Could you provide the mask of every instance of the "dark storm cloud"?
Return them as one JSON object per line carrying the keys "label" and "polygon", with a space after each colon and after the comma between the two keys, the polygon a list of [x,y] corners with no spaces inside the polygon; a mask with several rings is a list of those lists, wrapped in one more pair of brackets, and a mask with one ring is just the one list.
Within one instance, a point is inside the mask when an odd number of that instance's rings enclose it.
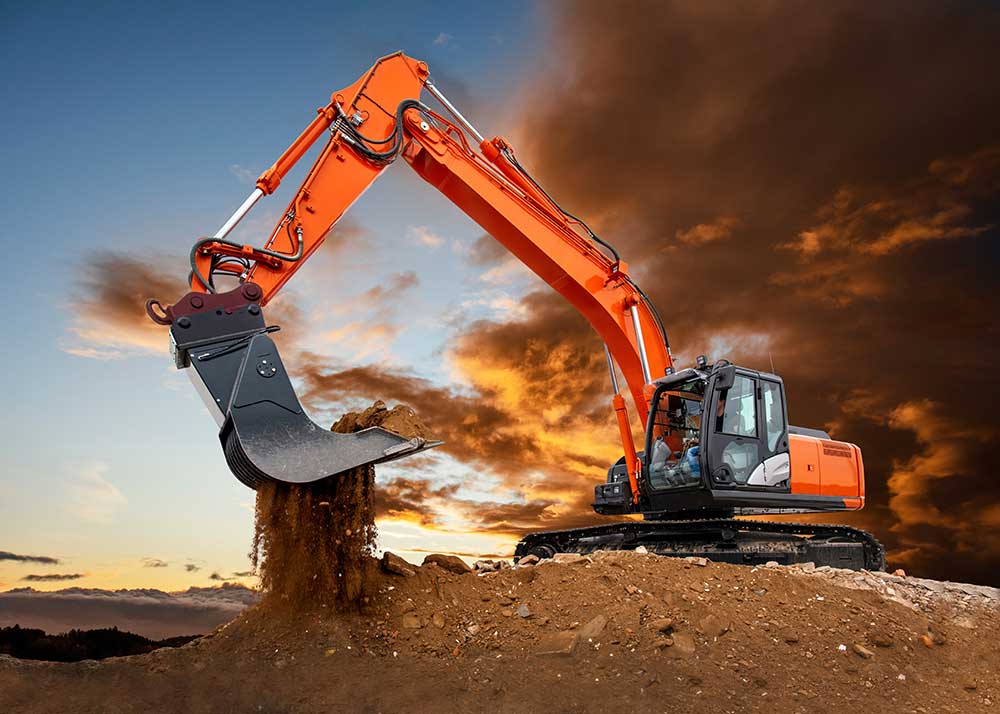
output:
{"label": "dark storm cloud", "polygon": [[21,580],[29,582],[52,582],[76,580],[85,577],[85,574],[31,574],[24,576]]}
{"label": "dark storm cloud", "polygon": [[42,564],[59,564],[60,562],[57,558],[46,556],[42,556],[22,555],[4,551],[0,551],[0,561],[5,561]]}
{"label": "dark storm cloud", "polygon": [[[993,377],[982,366],[996,350],[996,282],[1000,133],[996,128],[1000,87],[983,68],[1000,67],[1000,10],[987,3],[778,4],[682,3],[618,3],[611,23],[605,3],[568,3],[558,15],[561,62],[540,80],[524,151],[542,181],[569,209],[592,218],[620,250],[663,313],[676,352],[734,358],[765,369],[772,359],[787,381],[792,422],[835,428],[837,437],[856,441],[864,447],[871,507],[854,521],[872,528],[890,546],[894,560],[925,574],[995,581],[1000,552],[995,536],[998,492],[987,442],[1000,430]],[[507,351],[578,320],[571,310],[558,306],[537,334],[527,331]]]}

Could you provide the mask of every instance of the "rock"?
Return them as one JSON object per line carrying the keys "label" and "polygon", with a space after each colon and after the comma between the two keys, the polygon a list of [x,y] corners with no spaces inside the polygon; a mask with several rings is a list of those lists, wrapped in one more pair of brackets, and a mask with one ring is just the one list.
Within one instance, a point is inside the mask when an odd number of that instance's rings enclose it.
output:
{"label": "rock", "polygon": [[946,587],[944,583],[938,581],[930,580],[924,580],[920,583],[927,589],[937,593],[942,593],[946,591]]}
{"label": "rock", "polygon": [[674,641],[672,637],[666,636],[658,637],[653,641],[653,646],[656,650],[661,651],[665,649],[674,645]]}
{"label": "rock", "polygon": [[461,559],[456,556],[441,554],[429,554],[424,558],[423,565],[435,564],[447,571],[458,574],[464,574],[472,572],[472,568]]}
{"label": "rock", "polygon": [[639,588],[633,585],[630,584],[625,586],[626,593],[631,594],[629,595],[635,594],[639,592]]}
{"label": "rock", "polygon": [[854,644],[852,650],[857,654],[863,658],[869,659],[875,656],[875,653],[867,648],[860,644]]}
{"label": "rock", "polygon": [[577,634],[582,641],[590,640],[600,635],[604,630],[608,622],[607,618],[603,615],[599,614],[577,630]]}
{"label": "rock", "polygon": [[672,618],[662,618],[651,622],[650,625],[654,631],[662,633],[670,632],[673,628],[674,622]]}
{"label": "rock", "polygon": [[518,568],[515,573],[515,577],[519,583],[526,584],[532,582],[535,578],[537,573],[534,567],[526,567],[524,568]]}
{"label": "rock", "polygon": [[722,620],[714,614],[709,614],[700,620],[697,627],[698,631],[705,635],[710,640],[716,640],[724,634],[729,631],[730,627],[729,623]]}
{"label": "rock", "polygon": [[565,564],[582,564],[591,562],[589,558],[577,553],[557,553],[550,558],[553,562]]}
{"label": "rock", "polygon": [[891,635],[884,630],[875,630],[867,633],[866,638],[868,642],[877,647],[887,648],[893,646],[893,639]]}
{"label": "rock", "polygon": [[529,607],[526,603],[521,603],[517,609],[517,613],[520,618],[526,619],[532,617],[532,613]]}
{"label": "rock", "polygon": [[494,572],[500,570],[500,564],[492,560],[476,560],[472,568],[477,572]]}
{"label": "rock", "polygon": [[776,561],[771,560],[773,561],[768,561],[765,563],[765,567],[772,568],[780,567],[780,564]]}
{"label": "rock", "polygon": [[466,629],[467,633],[472,636],[476,635],[481,629],[480,625],[476,624],[471,624]]}
{"label": "rock", "polygon": [[517,566],[528,566],[533,565],[538,563],[540,559],[537,555],[533,554],[529,554],[520,558],[517,562]]}
{"label": "rock", "polygon": [[906,574],[904,570],[902,569],[897,569],[891,574],[897,577],[900,577],[905,578]]}
{"label": "rock", "polygon": [[512,617],[514,614],[514,608],[505,607],[500,609],[500,614],[505,617]]}
{"label": "rock", "polygon": [[684,558],[684,561],[690,564],[701,567],[707,567],[709,563],[709,559],[702,557],[689,556]]}
{"label": "rock", "polygon": [[649,553],[649,552],[645,547],[640,545],[635,549],[635,553],[644,555]]}
{"label": "rock", "polygon": [[817,569],[815,563],[810,561],[811,562],[806,562],[798,564],[798,568],[804,572],[811,572]]}
{"label": "rock", "polygon": [[445,618],[441,612],[436,612],[432,615],[431,622],[436,628],[440,629],[444,628],[445,624]]}
{"label": "rock", "polygon": [[399,556],[387,551],[383,555],[381,562],[381,566],[382,570],[388,573],[405,577],[411,577],[417,575],[412,565]]}
{"label": "rock", "polygon": [[573,656],[577,642],[577,637],[576,633],[569,631],[565,631],[542,637],[535,654],[542,656]]}
{"label": "rock", "polygon": [[797,633],[793,631],[789,631],[785,633],[783,638],[786,643],[790,644],[794,644],[799,642],[799,637]]}
{"label": "rock", "polygon": [[677,633],[672,636],[673,645],[670,649],[672,654],[679,657],[688,658],[694,655],[696,648],[694,639],[689,635],[682,633]]}
{"label": "rock", "polygon": [[419,617],[414,613],[410,612],[402,615],[402,627],[406,629],[419,629],[423,626]]}

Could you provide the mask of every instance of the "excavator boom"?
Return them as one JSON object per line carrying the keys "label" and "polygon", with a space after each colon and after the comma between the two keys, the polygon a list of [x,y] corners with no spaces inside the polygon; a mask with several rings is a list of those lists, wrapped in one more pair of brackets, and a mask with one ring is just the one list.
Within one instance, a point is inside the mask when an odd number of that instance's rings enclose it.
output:
{"label": "excavator boom", "polygon": [[[334,94],[297,139],[257,181],[255,190],[213,236],[198,239],[191,251],[190,293],[169,308],[151,300],[146,307],[153,320],[170,325],[177,366],[192,367],[192,379],[216,416],[227,461],[238,478],[251,487],[269,478],[282,481],[313,481],[355,466],[413,454],[430,446],[381,432],[333,436],[310,421],[299,403],[264,322],[262,309],[319,247],[336,222],[389,165],[401,156],[421,177],[444,194],[585,316],[604,341],[614,385],[613,403],[636,497],[639,465],[625,402],[617,387],[615,364],[622,371],[641,426],[645,426],[653,377],[671,373],[672,361],[665,331],[656,311],[629,275],[626,264],[581,221],[559,207],[520,164],[506,139],[485,139],[432,83],[426,64],[399,53],[382,58],[355,83]],[[272,193],[305,152],[325,135],[329,138],[262,248],[233,242],[228,236],[261,197]],[[217,277],[237,277],[241,285],[225,293],[216,291]],[[423,89],[440,101],[445,112],[437,113],[419,101]]]}

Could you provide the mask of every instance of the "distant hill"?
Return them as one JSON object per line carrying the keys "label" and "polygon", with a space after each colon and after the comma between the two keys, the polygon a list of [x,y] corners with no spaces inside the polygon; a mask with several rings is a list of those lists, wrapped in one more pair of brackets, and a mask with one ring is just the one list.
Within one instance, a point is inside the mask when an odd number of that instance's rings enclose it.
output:
{"label": "distant hill", "polygon": [[88,630],[72,630],[61,634],[51,635],[39,629],[16,626],[0,628],[0,653],[23,659],[69,662],[91,659],[96,660],[111,657],[144,654],[163,647],[177,647],[196,639],[198,635],[179,636],[156,641],[117,628]]}
{"label": "distant hill", "polygon": [[20,588],[0,593],[0,627],[18,626],[59,633],[74,630],[98,630],[115,629],[136,634],[155,642],[167,638],[206,633],[231,620],[259,599],[256,591],[234,583],[228,583],[215,587],[193,587],[183,591],[170,593],[154,589],[106,590],[74,587],[50,592],[39,591],[32,588]]}

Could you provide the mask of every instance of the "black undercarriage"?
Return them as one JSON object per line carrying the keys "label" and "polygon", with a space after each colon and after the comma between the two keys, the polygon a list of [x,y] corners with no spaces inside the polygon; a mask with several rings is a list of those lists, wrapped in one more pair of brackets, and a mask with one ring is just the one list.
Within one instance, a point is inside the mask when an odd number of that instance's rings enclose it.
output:
{"label": "black undercarriage", "polygon": [[704,520],[628,521],[577,529],[533,533],[523,538],[516,547],[515,559],[532,554],[544,559],[560,552],[587,554],[600,550],[633,550],[642,545],[648,552],[671,557],[697,556],[714,561],[746,565],[761,565],[773,561],[783,564],[812,562],[817,565],[857,570],[883,570],[885,566],[884,548],[872,535],[863,530],[841,525],[772,522],[735,519],[709,519]]}

